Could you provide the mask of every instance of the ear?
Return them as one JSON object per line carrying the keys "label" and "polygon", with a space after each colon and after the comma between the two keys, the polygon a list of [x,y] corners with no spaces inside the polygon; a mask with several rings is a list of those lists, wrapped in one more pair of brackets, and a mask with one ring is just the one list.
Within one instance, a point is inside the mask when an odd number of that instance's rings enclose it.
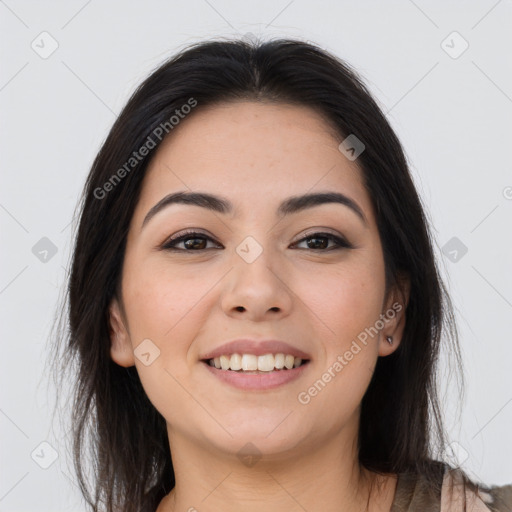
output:
{"label": "ear", "polygon": [[[410,281],[409,277],[401,274],[397,282],[393,287],[388,294],[388,298],[385,302],[381,317],[385,323],[380,334],[379,345],[379,356],[387,356],[393,353],[399,346],[401,342],[406,322],[406,310],[410,294]],[[391,345],[387,340],[388,336],[392,338]]]}
{"label": "ear", "polygon": [[130,338],[118,300],[114,298],[109,307],[109,315],[110,335],[111,347],[110,352],[112,360],[121,366],[126,367],[135,366],[134,354]]}

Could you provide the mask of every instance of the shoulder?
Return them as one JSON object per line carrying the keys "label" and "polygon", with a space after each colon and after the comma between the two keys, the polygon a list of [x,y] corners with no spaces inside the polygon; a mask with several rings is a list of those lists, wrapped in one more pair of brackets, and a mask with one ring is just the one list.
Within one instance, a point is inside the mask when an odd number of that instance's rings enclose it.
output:
{"label": "shoulder", "polygon": [[458,468],[446,467],[443,478],[441,494],[441,512],[458,512],[465,510],[464,505],[464,494],[466,498],[466,510],[473,512],[512,512],[512,484],[500,486],[487,486],[481,483],[469,480],[466,474]]}

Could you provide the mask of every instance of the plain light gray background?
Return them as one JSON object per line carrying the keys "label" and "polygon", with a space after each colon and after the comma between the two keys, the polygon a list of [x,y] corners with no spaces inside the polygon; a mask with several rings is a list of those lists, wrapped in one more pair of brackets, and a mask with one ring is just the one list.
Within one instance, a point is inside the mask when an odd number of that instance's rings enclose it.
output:
{"label": "plain light gray background", "polygon": [[[449,385],[447,367],[441,372],[444,410],[450,435],[464,468],[479,481],[499,485],[512,482],[512,392],[510,368],[512,357],[512,167],[510,161],[512,106],[512,2],[505,0],[458,2],[409,0],[380,2],[281,0],[245,2],[230,0],[195,0],[188,2],[141,1],[135,2],[84,0],[44,2],[7,0],[0,2],[1,66],[0,72],[1,160],[0,216],[2,239],[0,286],[2,340],[0,410],[1,451],[0,511],[29,511],[86,510],[71,480],[71,467],[58,426],[51,426],[51,389],[47,397],[44,366],[49,331],[69,260],[74,209],[93,158],[123,105],[137,84],[160,62],[189,43],[210,37],[254,34],[264,38],[290,36],[310,40],[341,57],[361,73],[404,145],[416,182],[434,226],[437,250],[457,311],[467,383],[461,421],[457,423],[454,381]],[[37,245],[46,236],[58,250],[44,262],[37,255]],[[442,249],[454,237],[468,249],[465,255],[458,249],[456,262],[452,246]],[[52,463],[53,449],[60,457],[46,469],[40,466]]]}

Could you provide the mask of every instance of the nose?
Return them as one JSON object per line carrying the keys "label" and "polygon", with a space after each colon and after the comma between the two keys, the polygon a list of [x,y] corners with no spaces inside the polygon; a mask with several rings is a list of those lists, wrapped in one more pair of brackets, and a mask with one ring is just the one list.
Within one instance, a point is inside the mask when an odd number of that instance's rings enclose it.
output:
{"label": "nose", "polygon": [[274,254],[269,250],[259,250],[260,254],[254,259],[254,246],[240,244],[245,248],[250,247],[253,253],[250,257],[246,257],[246,253],[240,250],[233,255],[233,269],[227,274],[221,300],[223,312],[238,319],[243,318],[255,321],[275,319],[289,315],[293,305],[293,293],[289,284],[290,276],[285,266],[280,264],[277,260],[278,256]]}

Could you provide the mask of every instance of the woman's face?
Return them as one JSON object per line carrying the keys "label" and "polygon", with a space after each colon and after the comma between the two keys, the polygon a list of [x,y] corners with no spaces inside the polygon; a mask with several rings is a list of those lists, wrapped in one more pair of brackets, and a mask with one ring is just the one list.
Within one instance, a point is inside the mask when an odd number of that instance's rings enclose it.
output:
{"label": "woman's face", "polygon": [[[181,437],[212,454],[236,454],[249,445],[256,453],[281,455],[300,445],[306,451],[344,429],[356,433],[360,404],[372,375],[378,356],[387,356],[398,347],[403,329],[403,300],[397,294],[385,299],[384,260],[374,213],[356,161],[351,161],[337,148],[343,139],[335,138],[322,117],[306,107],[254,102],[236,102],[198,110],[181,122],[159,148],[149,167],[129,230],[122,276],[122,308],[115,299],[111,304],[112,359],[122,366],[135,365],[149,399],[166,420],[171,441]],[[265,346],[263,353],[307,354],[308,363],[296,369],[281,369],[257,375],[210,367],[203,359],[222,345],[237,339],[254,340],[254,345],[223,350],[227,355],[247,353],[245,364],[252,364],[261,340],[279,340],[291,347]],[[202,206],[174,202],[148,214],[164,197],[180,192],[209,194],[231,206],[224,211],[207,207],[213,202],[202,201]],[[338,202],[297,202],[301,208],[279,208],[292,198],[318,193],[344,195],[354,207]],[[187,230],[199,233],[165,248],[171,237],[178,237]],[[393,335],[394,345],[387,344],[385,335]],[[279,364],[280,356],[262,361]],[[237,356],[222,359],[237,365]],[[234,382],[222,379],[228,373]],[[294,377],[279,383],[282,376]]]}

